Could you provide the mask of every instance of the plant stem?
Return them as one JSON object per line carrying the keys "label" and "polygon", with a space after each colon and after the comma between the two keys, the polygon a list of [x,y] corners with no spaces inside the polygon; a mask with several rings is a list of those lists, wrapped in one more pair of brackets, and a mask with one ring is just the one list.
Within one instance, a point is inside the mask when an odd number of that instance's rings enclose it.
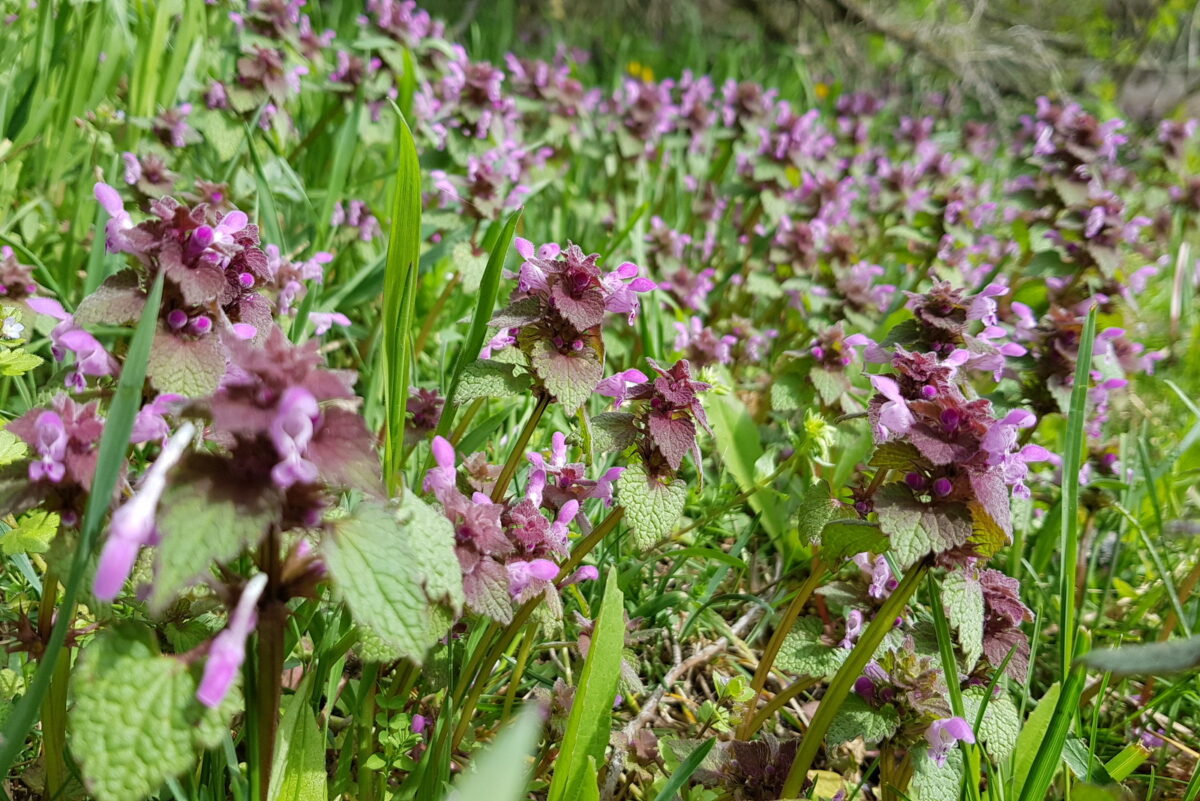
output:
{"label": "plant stem", "polygon": [[740,739],[747,740],[757,728],[755,724],[757,718],[754,714],[762,695],[768,677],[784,641],[802,610],[819,584],[825,572],[818,556],[814,556],[807,579],[797,592],[771,636],[755,671],[750,687],[755,693],[755,698],[748,707],[739,732]]}
{"label": "plant stem", "polygon": [[374,729],[375,723],[376,693],[376,681],[378,673],[378,664],[373,663],[364,670],[359,683],[359,688],[366,688],[362,696],[361,707],[356,717],[356,723],[358,735],[357,745],[358,759],[358,801],[374,801],[377,797],[377,774],[364,766],[375,749]]}
{"label": "plant stem", "polygon": [[456,447],[464,435],[467,426],[471,421],[482,406],[485,400],[484,398],[477,398],[468,406],[463,416],[450,435],[449,440]]}
{"label": "plant stem", "polygon": [[[766,722],[771,716],[799,694],[817,684],[819,679],[805,676],[798,679],[782,691],[773,696],[761,710],[747,724],[743,722],[742,729],[738,735],[738,739],[747,740],[755,734]],[[753,710],[752,706],[748,712]]]}
{"label": "plant stem", "polygon": [[[537,605],[538,598],[533,598],[522,605],[481,660],[476,660],[474,653],[456,688],[455,699],[459,698],[474,674],[474,681],[469,695],[459,711],[459,721],[452,740],[452,750],[457,749],[468,728],[475,708],[485,688],[493,667],[531,616]],[[557,581],[565,580],[600,541],[613,530],[623,516],[624,509],[618,506],[596,527],[590,535],[576,545],[567,561],[561,567]],[[475,654],[484,654],[482,639]],[[489,624],[489,631],[499,627],[494,622]],[[476,665],[480,668],[476,674],[474,670]]]}
{"label": "plant stem", "polygon": [[525,455],[525,450],[534,432],[550,402],[550,396],[542,392],[530,417],[521,431],[498,478],[491,494],[491,499],[495,504],[502,500],[515,473],[518,466]]}
{"label": "plant stem", "polygon": [[856,681],[887,633],[894,627],[896,619],[914,593],[930,567],[930,559],[926,559],[912,567],[882,606],[829,685],[807,731],[802,740],[784,785],[781,798],[798,798],[806,780],[808,772],[832,721]]}
{"label": "plant stem", "polygon": [[501,720],[505,723],[510,718],[522,676],[527,665],[535,638],[536,626],[527,627],[518,652],[517,661],[509,681],[508,689],[506,693]]}
{"label": "plant stem", "polygon": [[257,624],[258,645],[256,701],[260,795],[261,801],[268,801],[276,736],[278,727],[288,608],[278,597],[280,569],[278,532],[272,531],[267,537],[260,552],[260,562],[268,578]]}
{"label": "plant stem", "polygon": [[427,313],[426,320],[421,329],[413,346],[413,353],[418,354],[422,353],[433,326],[438,319],[450,296],[462,280],[460,274],[456,273],[446,284],[442,292],[436,300],[433,306]]}

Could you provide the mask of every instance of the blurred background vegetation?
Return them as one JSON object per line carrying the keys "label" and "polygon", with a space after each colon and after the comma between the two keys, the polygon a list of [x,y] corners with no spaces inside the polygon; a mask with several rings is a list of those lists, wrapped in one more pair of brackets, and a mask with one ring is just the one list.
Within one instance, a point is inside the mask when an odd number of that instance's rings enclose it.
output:
{"label": "blurred background vegetation", "polygon": [[1037,95],[1076,98],[1135,122],[1152,123],[1162,119],[1200,116],[1200,23],[1197,0],[763,0],[429,0],[423,4],[472,44],[473,55],[499,62],[505,50],[548,56],[559,41],[590,51],[596,79],[632,69],[643,77],[674,76],[686,68],[782,86],[797,76],[808,92],[895,91],[911,98],[937,92],[949,102],[979,105],[983,111],[1004,115],[1027,112]]}

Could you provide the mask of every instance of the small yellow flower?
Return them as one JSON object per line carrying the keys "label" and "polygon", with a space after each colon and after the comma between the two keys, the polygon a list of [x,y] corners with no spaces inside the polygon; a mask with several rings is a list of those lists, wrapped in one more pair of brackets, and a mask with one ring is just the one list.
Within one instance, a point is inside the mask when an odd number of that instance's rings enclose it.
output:
{"label": "small yellow flower", "polygon": [[814,92],[817,98],[824,101],[828,96],[830,92],[830,87],[826,84],[822,82],[817,82],[814,87]]}

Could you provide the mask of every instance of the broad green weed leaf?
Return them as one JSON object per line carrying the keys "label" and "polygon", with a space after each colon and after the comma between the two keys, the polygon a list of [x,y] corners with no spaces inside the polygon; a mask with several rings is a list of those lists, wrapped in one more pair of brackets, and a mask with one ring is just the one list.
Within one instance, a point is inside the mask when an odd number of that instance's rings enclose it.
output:
{"label": "broad green weed leaf", "polygon": [[[1007,694],[1002,691],[999,696],[991,699],[988,703],[977,734],[977,739],[986,745],[989,755],[998,762],[1006,760],[1015,750],[1020,729],[1019,712]],[[977,719],[979,708],[988,690],[980,685],[963,690],[963,702],[966,720],[973,722]]]}
{"label": "broad green weed leaf", "polygon": [[407,493],[398,509],[373,501],[362,501],[351,514],[334,522],[332,535],[325,539],[323,546],[330,573],[348,604],[355,621],[371,630],[386,647],[419,663],[424,660],[428,648],[444,634],[451,620],[445,612],[460,612],[463,602],[461,571],[454,550],[454,533],[449,521],[411,493]]}
{"label": "broad green weed leaf", "polygon": [[160,502],[157,523],[162,539],[155,551],[156,574],[150,602],[152,609],[161,610],[184,589],[209,574],[215,562],[226,563],[259,542],[278,513],[279,499],[271,492],[265,492],[258,486],[242,484],[228,475],[225,460],[208,454],[195,453],[190,455],[173,471],[171,481]]}
{"label": "broad green weed leaf", "polygon": [[821,558],[825,564],[836,565],[857,553],[868,552],[878,554],[888,549],[889,541],[878,525],[865,521],[854,519],[845,519],[828,522],[821,531]]}
{"label": "broad green weed leaf", "polygon": [[913,761],[913,772],[907,795],[910,801],[959,801],[961,784],[963,780],[963,764],[961,751],[956,749],[949,753],[944,766],[938,766],[928,755],[928,748],[923,746],[914,752]]}
{"label": "broad green weed leaf", "polygon": [[479,398],[496,398],[521,394],[528,391],[532,385],[532,380],[528,373],[518,365],[498,362],[491,360],[480,360],[470,364],[464,369],[454,397],[454,403],[464,404]]}
{"label": "broad green weed leaf", "polygon": [[1056,682],[1047,691],[1038,702],[1022,727],[1017,739],[1013,766],[1014,788],[1019,793],[1023,787],[1039,747],[1045,736],[1061,691],[1061,685]]}
{"label": "broad green weed leaf", "polygon": [[30,512],[18,519],[17,526],[0,536],[0,552],[7,556],[22,553],[44,553],[49,550],[51,541],[58,531],[60,520],[58,513],[36,510]]}
{"label": "broad green weed leaf", "polygon": [[829,521],[837,508],[832,497],[829,485],[822,480],[806,489],[801,499],[800,505],[797,511],[797,524],[799,536],[803,542],[812,543],[821,535],[823,529]]}
{"label": "broad green weed leaf", "polygon": [[599,453],[623,450],[633,443],[637,432],[632,414],[625,412],[606,412],[595,415],[589,419],[593,450]]}
{"label": "broad green weed leaf", "polygon": [[324,733],[318,725],[309,700],[314,673],[309,671],[297,691],[285,700],[282,722],[279,726],[268,795],[269,801],[326,801],[328,794],[328,779],[326,771],[326,745]]}
{"label": "broad green weed leaf", "polygon": [[221,707],[212,711],[195,699],[199,673],[180,659],[155,653],[149,636],[139,636],[128,630],[106,632],[84,648],[71,676],[74,701],[70,714],[71,751],[79,761],[85,786],[98,801],[139,801],[157,791],[165,780],[179,775],[193,764],[200,749],[215,745],[227,733],[233,711],[241,703],[237,693],[232,693]]}
{"label": "broad green weed leaf", "polygon": [[853,693],[848,696],[831,723],[826,736],[827,745],[834,746],[862,737],[867,744],[876,744],[892,736],[900,725],[899,716],[895,708],[889,704],[877,709],[872,707],[859,695]]}
{"label": "broad green weed leaf", "polygon": [[641,549],[650,548],[673,531],[683,511],[687,496],[687,488],[684,482],[676,480],[669,484],[663,484],[649,478],[641,465],[631,465],[624,470],[617,482],[617,492],[619,503],[625,510],[625,518],[631,529],[635,545]]}
{"label": "broad green weed leaf", "polygon": [[792,674],[820,678],[828,678],[833,676],[841,666],[849,652],[845,649],[824,643],[820,640],[823,629],[823,622],[818,618],[802,618],[797,620],[786,637],[775,662],[777,667]]}
{"label": "broad green weed leaf", "polygon": [[[967,672],[971,671],[982,654],[984,618],[984,607],[982,587],[978,580],[963,570],[956,570],[947,574],[942,582],[942,601],[949,622],[958,632],[959,644],[962,650]],[[972,715],[967,718],[973,720]]]}

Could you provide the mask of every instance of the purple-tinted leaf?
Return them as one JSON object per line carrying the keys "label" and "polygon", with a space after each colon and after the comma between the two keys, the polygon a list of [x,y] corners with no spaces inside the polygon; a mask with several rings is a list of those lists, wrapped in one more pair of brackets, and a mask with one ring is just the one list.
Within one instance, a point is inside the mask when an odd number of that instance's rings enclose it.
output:
{"label": "purple-tinted leaf", "polygon": [[526,297],[512,303],[495,314],[488,324],[491,328],[506,329],[523,326],[537,321],[543,316],[544,310],[543,305],[539,299],[534,297]]}
{"label": "purple-tinted leaf", "polygon": [[694,445],[696,437],[695,425],[687,417],[675,417],[659,412],[652,412],[647,420],[650,436],[667,461],[673,471],[678,471],[683,458]]}
{"label": "purple-tinted leaf", "polygon": [[590,287],[574,295],[570,294],[560,282],[551,288],[551,298],[557,311],[581,333],[602,323],[605,311],[605,301],[603,292],[599,288]]}
{"label": "purple-tinted leaf", "polygon": [[159,255],[159,262],[166,276],[179,290],[186,305],[201,305],[220,299],[228,284],[224,270],[218,265],[200,260],[193,265],[184,264],[179,244],[173,240],[168,240],[164,245]]}
{"label": "purple-tinted leaf", "polygon": [[122,325],[133,322],[139,319],[145,304],[146,295],[141,289],[137,273],[132,270],[124,270],[109,277],[91,294],[82,300],[75,312],[74,317],[76,323],[84,326],[100,324],[107,325]]}
{"label": "purple-tinted leaf", "polygon": [[333,487],[350,488],[377,495],[383,495],[382,472],[379,456],[374,447],[374,438],[360,415],[353,411],[335,406],[327,406],[322,411],[319,428],[308,446],[307,458],[318,466],[322,479]]}

